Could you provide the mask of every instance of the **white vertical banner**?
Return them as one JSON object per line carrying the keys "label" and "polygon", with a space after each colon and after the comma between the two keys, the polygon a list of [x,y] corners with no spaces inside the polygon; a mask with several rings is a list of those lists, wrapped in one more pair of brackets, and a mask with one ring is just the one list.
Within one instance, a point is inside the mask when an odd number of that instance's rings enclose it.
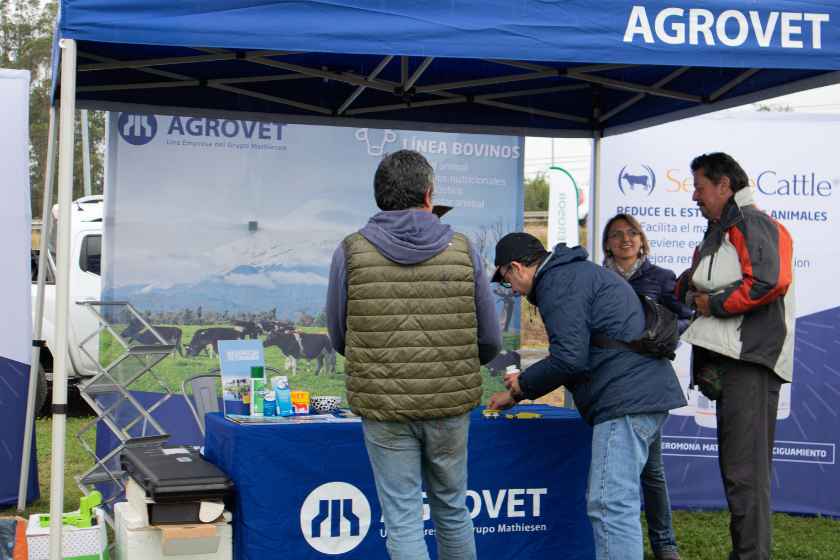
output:
{"label": "white vertical banner", "polygon": [[[0,507],[17,504],[26,415],[32,343],[30,290],[31,278],[30,258],[31,238],[31,224],[29,174],[29,146],[28,127],[30,75],[28,71],[0,69],[0,122],[3,126],[3,133],[0,137],[0,169],[3,175],[0,185],[0,260],[3,264],[3,271],[0,275],[0,308],[3,312],[3,318],[0,322],[0,450]],[[37,475],[33,452],[26,494],[28,500],[36,499],[38,488]]]}
{"label": "white vertical banner", "polygon": [[563,168],[558,166],[552,166],[548,174],[549,184],[548,227],[547,239],[549,248],[553,248],[557,243],[564,243],[569,246],[579,245],[578,213],[579,194],[577,185],[571,174]]}
{"label": "white vertical banner", "polygon": [[0,276],[0,306],[3,310],[4,319],[0,323],[0,357],[26,364],[30,363],[31,338],[30,285],[31,213],[30,209],[28,121],[29,71],[0,69],[0,120],[3,124],[3,133],[0,137],[0,167],[3,171],[3,179],[0,183],[0,198],[4,201],[0,205],[0,259],[3,263],[3,272]]}

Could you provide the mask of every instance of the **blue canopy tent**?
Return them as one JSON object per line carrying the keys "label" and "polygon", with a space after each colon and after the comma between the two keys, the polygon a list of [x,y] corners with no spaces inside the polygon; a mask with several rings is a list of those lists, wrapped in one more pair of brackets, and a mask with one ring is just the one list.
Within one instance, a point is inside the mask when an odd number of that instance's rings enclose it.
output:
{"label": "blue canopy tent", "polygon": [[[826,0],[706,0],[702,3],[607,0],[518,0],[340,0],[62,0],[54,56],[55,103],[60,103],[62,125],[72,123],[75,108],[206,115],[328,125],[595,138],[596,169],[601,137],[840,81],[840,6]],[[72,184],[73,126],[61,126],[59,137],[59,287],[67,286],[70,190]],[[58,413],[53,433],[52,519],[57,520],[62,496],[64,422]],[[64,406],[64,353],[57,352],[54,406]],[[66,345],[66,318],[59,317],[58,345]],[[67,310],[67,289],[58,293],[57,308]],[[51,558],[58,558],[58,540],[54,538]]]}
{"label": "blue canopy tent", "polygon": [[591,136],[593,131],[608,135],[786,93],[840,81],[840,6],[824,1],[775,0],[761,3],[739,0],[702,2],[702,7],[665,8],[674,2],[646,2],[567,0],[550,2],[494,0],[428,1],[317,1],[213,0],[207,1],[63,0],[58,36],[78,41],[76,101],[79,107],[203,111],[216,115],[232,111],[291,122],[557,136]]}

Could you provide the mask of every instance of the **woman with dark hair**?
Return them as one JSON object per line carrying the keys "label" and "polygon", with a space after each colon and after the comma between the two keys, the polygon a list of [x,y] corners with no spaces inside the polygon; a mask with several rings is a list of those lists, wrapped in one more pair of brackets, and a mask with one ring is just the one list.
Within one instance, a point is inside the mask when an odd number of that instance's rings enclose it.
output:
{"label": "woman with dark hair", "polygon": [[[638,294],[644,295],[669,309],[676,314],[680,333],[687,328],[693,313],[690,307],[679,302],[674,293],[676,278],[674,272],[655,265],[648,260],[650,250],[649,243],[641,225],[632,215],[618,214],[607,221],[602,238],[602,245],[605,257],[604,266],[622,276]],[[648,459],[641,476],[649,538],[656,560],[680,560],[672,524],[670,504],[662,459],[660,433],[650,445]]]}

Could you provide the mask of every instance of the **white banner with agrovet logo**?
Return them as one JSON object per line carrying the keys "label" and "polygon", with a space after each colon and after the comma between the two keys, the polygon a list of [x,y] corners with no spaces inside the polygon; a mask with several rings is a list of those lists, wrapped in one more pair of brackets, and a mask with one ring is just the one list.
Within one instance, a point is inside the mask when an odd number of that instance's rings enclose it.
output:
{"label": "white banner with agrovet logo", "polygon": [[[522,228],[522,138],[514,137],[307,126],[241,120],[115,113],[110,118],[106,195],[103,294],[106,299],[129,301],[178,346],[181,357],[166,360],[155,370],[177,386],[189,375],[218,367],[215,354],[219,340],[248,338],[263,341],[266,365],[288,375],[291,387],[325,396],[344,395],[343,358],[332,349],[325,329],[325,303],[331,254],[342,239],[363,226],[376,211],[372,179],[383,154],[405,148],[422,152],[436,169],[435,203],[454,207],[442,220],[469,237],[491,272],[495,242],[504,234]],[[518,348],[519,313],[513,297],[500,289],[494,295],[508,350]],[[500,376],[490,367],[483,371],[489,388],[501,387]],[[123,334],[142,341],[145,335],[140,325],[126,325]],[[102,348],[107,358],[113,347],[106,342]]]}
{"label": "white banner with agrovet logo", "polygon": [[[772,114],[763,112],[744,112],[692,119],[604,139],[597,233],[600,244],[603,225],[616,213],[630,213],[640,221],[651,244],[651,261],[678,274],[689,267],[695,246],[701,241],[707,223],[692,200],[693,180],[690,163],[699,154],[721,151],[731,154],[748,173],[758,206],[785,225],[794,241],[796,308],[797,315],[794,382],[782,387],[774,452],[774,507],[779,510],[840,515],[840,474],[835,455],[840,433],[840,421],[834,404],[840,396],[840,294],[835,281],[840,268],[840,244],[834,242],[840,218],[840,165],[832,139],[840,133],[840,117],[825,115]],[[688,387],[690,349],[682,344],[674,365],[689,400],[688,406],[672,412],[664,431],[663,446],[674,503],[681,507],[722,507],[723,494],[717,474],[714,403]]]}

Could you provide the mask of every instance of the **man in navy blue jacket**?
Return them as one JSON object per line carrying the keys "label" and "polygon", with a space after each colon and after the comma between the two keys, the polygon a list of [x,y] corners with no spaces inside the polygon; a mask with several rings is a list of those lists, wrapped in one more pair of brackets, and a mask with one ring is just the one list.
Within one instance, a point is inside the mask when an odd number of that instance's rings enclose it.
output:
{"label": "man in navy blue jacket", "polygon": [[596,333],[627,342],[640,338],[644,328],[644,312],[636,294],[626,282],[615,274],[589,261],[585,249],[558,244],[550,254],[535,237],[525,233],[512,233],[502,238],[496,246],[496,271],[492,280],[510,287],[538,307],[549,338],[549,356],[520,373],[508,376],[505,381],[509,391],[494,394],[490,408],[507,408],[524,398],[535,399],[563,385],[569,389],[582,416],[593,427],[592,456],[588,483],[587,508],[593,527],[598,560],[613,559],[641,559],[644,554],[640,520],[639,483],[651,441],[666,418],[669,410],[683,406],[686,402],[670,361],[623,350],[591,347],[590,336]]}

